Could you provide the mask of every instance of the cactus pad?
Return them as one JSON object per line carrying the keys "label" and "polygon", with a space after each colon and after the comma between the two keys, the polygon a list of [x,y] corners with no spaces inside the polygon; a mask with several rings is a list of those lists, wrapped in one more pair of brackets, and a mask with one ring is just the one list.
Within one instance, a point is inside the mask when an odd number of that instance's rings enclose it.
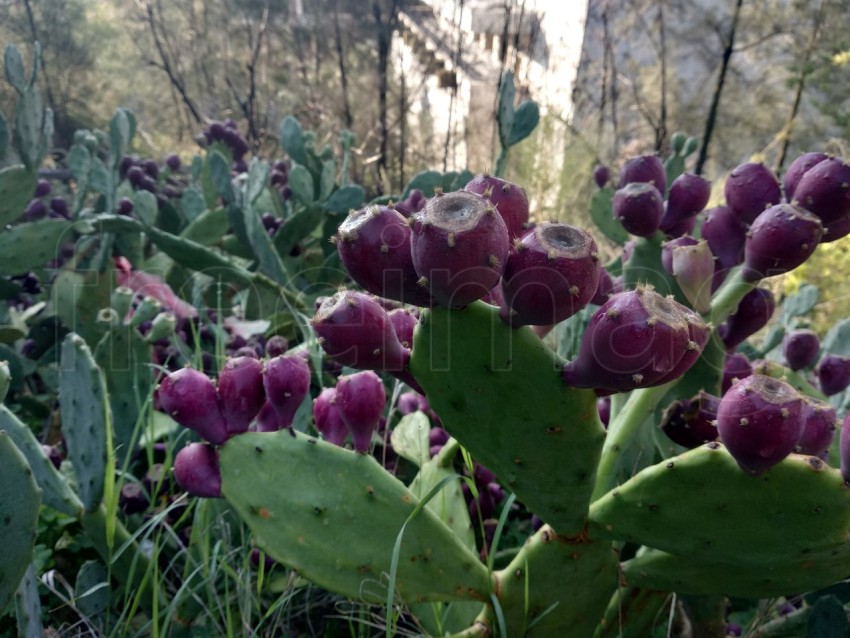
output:
{"label": "cactus pad", "polygon": [[[229,440],[221,450],[222,493],[254,532],[258,545],[273,558],[297,570],[321,587],[352,597],[377,602],[385,600],[395,538],[418,503],[416,497],[369,456],[352,452],[302,434],[283,431],[274,433],[244,433]],[[486,568],[427,507],[423,509],[408,523],[403,536],[395,590],[408,602],[451,600],[486,600],[492,588]],[[367,544],[357,539],[370,539]]]}
{"label": "cactus pad", "polygon": [[496,473],[507,489],[513,492],[535,513],[558,530],[561,536],[576,536],[583,530],[604,434],[596,408],[596,397],[592,391],[567,388],[560,379],[561,362],[529,328],[511,329],[499,319],[497,308],[477,302],[462,310],[436,309],[424,312],[415,333],[410,370],[426,391],[429,402],[439,415],[446,429],[484,465]]}
{"label": "cactus pad", "polygon": [[599,499],[591,507],[591,537],[623,540],[698,559],[749,565],[803,560],[811,553],[838,549],[845,544],[850,533],[850,493],[839,472],[814,457],[793,454],[760,476],[747,475],[720,443],[711,443],[646,469]]}

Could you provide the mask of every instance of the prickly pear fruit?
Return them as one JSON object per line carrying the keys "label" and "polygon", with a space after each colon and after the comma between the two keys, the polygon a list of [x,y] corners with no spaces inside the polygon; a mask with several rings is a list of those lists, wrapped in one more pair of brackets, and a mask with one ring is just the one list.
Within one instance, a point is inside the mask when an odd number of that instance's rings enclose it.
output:
{"label": "prickly pear fruit", "polygon": [[660,226],[662,231],[667,232],[677,224],[696,215],[704,209],[709,200],[711,192],[711,182],[697,175],[689,173],[684,173],[675,179],[671,185],[665,213]]}
{"label": "prickly pear fruit", "polygon": [[403,308],[399,308],[389,312],[388,316],[397,337],[402,346],[407,349],[411,349],[413,342],[413,333],[418,321],[417,316],[409,310]]}
{"label": "prickly pear fruit", "polygon": [[775,309],[775,301],[773,293],[769,289],[755,288],[745,295],[740,302],[735,313],[728,317],[725,323],[719,327],[718,332],[727,350],[733,350],[742,342],[765,326],[769,321]]}
{"label": "prickly pear fruit", "polygon": [[509,240],[507,227],[491,202],[480,195],[462,191],[432,197],[422,210],[414,216],[415,223],[411,240],[413,263],[422,283],[440,304],[454,308],[459,308],[483,297],[497,284],[502,274],[509,247]]}
{"label": "prickly pear fruit", "polygon": [[481,195],[489,199],[496,207],[507,227],[510,239],[523,236],[529,220],[529,202],[524,189],[519,186],[500,178],[487,175],[482,175],[472,178],[462,190]]}
{"label": "prickly pear fruit", "polygon": [[636,290],[614,295],[593,315],[583,335],[578,356],[563,368],[563,378],[566,384],[573,387],[594,388],[618,392],[665,383],[674,370],[682,374],[686,370],[678,369],[678,365],[688,352],[701,347],[692,341],[688,319],[693,313],[680,304],[655,292],[649,287],[640,287]]}
{"label": "prickly pear fruit", "polygon": [[784,176],[783,181],[785,197],[788,202],[794,201],[794,197],[797,186],[805,173],[819,163],[829,158],[825,153],[815,152],[809,152],[801,155],[792,162]]}
{"label": "prickly pear fruit", "polygon": [[644,237],[650,237],[659,229],[664,212],[664,203],[662,194],[650,183],[629,183],[615,192],[612,202],[613,213],[626,231],[634,235]]}
{"label": "prickly pear fruit", "polygon": [[342,262],[352,278],[370,293],[386,298],[423,306],[430,306],[431,299],[427,291],[417,284],[419,278],[414,267],[411,255],[411,230],[405,217],[391,206],[370,205],[350,213],[339,229],[335,242]]}
{"label": "prickly pear fruit", "polygon": [[666,193],[666,174],[662,162],[657,156],[651,155],[646,155],[632,158],[626,161],[621,169],[619,184],[618,188],[622,188],[630,183],[652,183],[655,187],[662,195]]}
{"label": "prickly pear fruit", "polygon": [[850,165],[840,158],[827,158],[810,169],[802,176],[794,192],[794,201],[820,218],[824,225],[831,225],[850,216]]}
{"label": "prickly pear fruit", "polygon": [[215,386],[208,376],[200,371],[186,367],[166,376],[162,381],[158,390],[158,397],[162,409],[180,424],[193,430],[209,442],[221,445],[228,437],[227,424],[221,409]]}
{"label": "prickly pear fruit", "polygon": [[813,330],[801,329],[788,332],[783,339],[783,353],[789,368],[794,371],[800,370],[810,366],[817,360],[820,349],[820,344],[818,336]]}
{"label": "prickly pear fruit", "polygon": [[714,258],[705,240],[701,240],[692,246],[680,246],[672,249],[672,270],[674,277],[693,308],[700,313],[707,313],[711,307],[711,284],[714,273]]}
{"label": "prickly pear fruit", "polygon": [[818,378],[821,391],[828,396],[840,393],[850,385],[850,358],[832,354],[830,354],[821,359],[815,372]]}
{"label": "prickly pear fruit", "polygon": [[565,224],[546,222],[537,226],[517,241],[508,256],[502,280],[504,303],[501,308],[502,319],[514,326],[555,324],[575,314],[590,302],[597,290],[600,276],[600,269],[597,245],[591,236],[581,229]]}
{"label": "prickly pear fruit", "polygon": [[167,155],[165,159],[165,165],[172,171],[178,171],[181,166],[181,162],[180,157],[176,154],[172,153]]}
{"label": "prickly pear fruit", "polygon": [[283,355],[287,352],[289,345],[288,340],[284,337],[280,335],[274,335],[267,340],[265,344],[265,353],[267,357],[272,358]]}
{"label": "prickly pear fruit", "polygon": [[309,392],[311,374],[309,366],[305,359],[299,356],[280,356],[266,362],[263,371],[263,382],[267,401],[271,406],[277,418],[270,430],[271,423],[257,418],[257,429],[262,432],[290,428],[297,410]]}
{"label": "prickly pear fruit", "polygon": [[732,209],[727,206],[719,206],[705,212],[705,217],[701,230],[703,238],[708,242],[709,247],[716,258],[715,276],[712,288],[716,290],[730,269],[743,262],[747,226],[740,221]]}
{"label": "prickly pear fruit", "polygon": [[725,360],[724,365],[721,384],[721,390],[724,395],[733,385],[736,381],[753,375],[753,367],[748,358],[744,355],[740,353],[728,353]]}
{"label": "prickly pear fruit", "polygon": [[218,378],[218,390],[221,408],[226,421],[229,436],[247,431],[251,422],[257,415],[265,401],[265,395],[263,377],[263,366],[257,359],[249,357],[238,357],[227,360]]}
{"label": "prickly pear fruit", "polygon": [[608,271],[601,267],[598,285],[593,297],[591,298],[590,303],[600,306],[607,302],[610,296],[614,291],[614,283],[612,278]]}
{"label": "prickly pear fruit", "polygon": [[371,444],[372,434],[376,429],[383,413],[386,401],[386,392],[382,381],[374,372],[365,371],[348,376],[340,377],[337,386],[337,406],[344,422],[351,434],[355,450],[360,453],[367,453]]}
{"label": "prickly pear fruit", "polygon": [[609,395],[605,397],[599,397],[597,400],[597,409],[600,420],[606,428],[608,425],[610,420],[611,406],[611,400]]}
{"label": "prickly pear fruit", "polygon": [[597,165],[593,170],[593,179],[596,184],[600,189],[605,187],[608,182],[610,178],[610,170],[607,166],[601,165]]}
{"label": "prickly pear fruit", "polygon": [[840,469],[846,485],[850,485],[850,413],[844,419],[842,423],[840,435]]}
{"label": "prickly pear fruit", "polygon": [[717,413],[717,426],[720,438],[730,453],[744,470],[754,475],[762,473],[781,461],[794,450],[800,440],[805,423],[803,411],[803,399],[793,387],[778,379],[756,374],[739,381],[721,399]]}
{"label": "prickly pear fruit", "polygon": [[400,414],[405,415],[411,414],[421,409],[420,404],[420,396],[417,392],[410,391],[403,393],[398,397],[397,408]]}
{"label": "prickly pear fruit", "polygon": [[661,260],[662,266],[668,274],[673,275],[673,251],[677,248],[687,246],[697,246],[698,240],[688,235],[685,235],[666,241],[662,243]]}
{"label": "prickly pear fruit", "polygon": [[803,263],[815,250],[823,235],[823,228],[819,218],[800,207],[789,204],[778,204],[763,211],[751,225],[746,237],[743,276],[746,281],[756,281],[765,277],[787,273]]}
{"label": "prickly pear fruit", "polygon": [[348,431],[337,406],[337,392],[335,388],[325,388],[313,402],[313,413],[315,428],[322,435],[324,439],[337,446],[343,446]]}
{"label": "prickly pear fruit", "polygon": [[376,300],[366,294],[354,291],[340,291],[324,301],[311,321],[323,349],[332,359],[343,365],[360,369],[373,369],[393,371],[400,371],[406,368],[410,354],[399,341],[387,312]]}
{"label": "prickly pear fruit", "polygon": [[724,188],[727,204],[743,223],[752,224],[759,215],[767,208],[779,203],[781,199],[781,194],[779,182],[773,172],[762,163],[746,163],[735,167],[726,182]]}
{"label": "prickly pear fruit", "polygon": [[715,421],[720,398],[701,391],[697,396],[687,400],[674,401],[665,411],[662,417],[661,429],[672,441],[689,449],[695,448],[706,443],[717,439],[718,433]]}
{"label": "prickly pear fruit", "polygon": [[821,240],[822,243],[828,243],[844,237],[850,234],[850,216],[849,216],[824,225],[824,234]]}
{"label": "prickly pear fruit", "polygon": [[212,446],[205,443],[190,443],[176,454],[173,465],[174,475],[181,488],[190,494],[198,497],[217,498],[221,497],[221,476],[217,450]]}
{"label": "prickly pear fruit", "polygon": [[804,422],[804,427],[802,435],[797,447],[798,453],[821,457],[828,451],[833,439],[837,421],[836,410],[829,404],[811,397],[803,396],[804,402],[803,408]]}

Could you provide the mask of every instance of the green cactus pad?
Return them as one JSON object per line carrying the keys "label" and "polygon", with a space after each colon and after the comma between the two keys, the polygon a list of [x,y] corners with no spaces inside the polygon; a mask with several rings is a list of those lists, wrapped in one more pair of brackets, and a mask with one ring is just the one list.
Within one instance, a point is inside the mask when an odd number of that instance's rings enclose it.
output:
{"label": "green cactus pad", "polygon": [[[418,502],[413,494],[369,456],[358,454],[305,435],[283,431],[276,433],[246,433],[230,439],[221,450],[222,493],[255,534],[258,545],[273,558],[299,571],[304,577],[329,590],[373,602],[385,602],[393,550],[397,535]],[[487,600],[491,590],[489,574],[476,555],[469,551],[428,508],[424,508],[408,524],[403,535],[395,590],[408,602],[451,600]]]}
{"label": "green cactus pad", "polygon": [[510,636],[540,637],[561,636],[580,638],[592,636],[618,584],[618,563],[616,554],[610,544],[605,542],[590,542],[586,537],[572,538],[559,537],[550,526],[545,526],[530,538],[508,567],[497,573],[498,595]]}
{"label": "green cactus pad", "polygon": [[430,404],[440,416],[445,428],[484,465],[497,474],[505,486],[535,513],[565,536],[579,535],[584,527],[604,434],[597,412],[595,395],[592,391],[567,388],[561,380],[559,358],[528,328],[512,330],[499,319],[497,308],[477,301],[463,310],[436,309],[424,312],[415,333],[410,369],[427,394]]}
{"label": "green cactus pad", "polygon": [[681,556],[653,549],[646,549],[622,565],[624,576],[630,584],[683,594],[704,595],[722,595],[753,599],[775,597],[791,593],[818,590],[845,579],[850,573],[850,546],[846,545],[830,551],[815,553],[803,559],[791,561],[776,560],[757,565],[743,565],[703,560],[690,555]]}
{"label": "green cactus pad", "polygon": [[30,564],[23,576],[15,593],[15,612],[19,636],[29,638],[36,638],[43,637],[45,633],[41,620],[42,610],[38,588],[40,580],[36,572],[34,564]]}
{"label": "green cactus pad", "polygon": [[79,494],[87,511],[92,511],[99,506],[103,495],[107,461],[108,400],[103,377],[90,350],[81,337],[71,332],[63,341],[60,368],[60,406],[62,418],[62,429],[67,445],[69,458],[73,464]]}
{"label": "green cactus pad", "polygon": [[611,187],[606,187],[595,191],[591,197],[590,206],[590,214],[591,218],[603,235],[618,245],[623,245],[630,237],[629,233],[625,230],[620,222],[614,217],[612,209],[612,202],[614,191]]}
{"label": "green cactus pad", "polygon": [[3,550],[0,554],[0,609],[4,608],[17,588],[31,560],[36,533],[36,528],[40,503],[40,494],[32,472],[25,458],[5,432],[0,432],[0,486],[3,496],[0,506],[0,530],[2,530]]}
{"label": "green cactus pad", "polygon": [[701,559],[749,565],[801,560],[811,553],[836,549],[846,544],[850,530],[850,493],[839,472],[814,457],[793,454],[763,474],[756,477],[745,473],[720,443],[711,443],[643,470],[624,484],[606,494],[591,506],[591,537],[630,541],[669,552]]}
{"label": "green cactus pad", "polygon": [[36,173],[27,170],[21,165],[15,165],[0,170],[0,226],[4,226],[21,217],[29,201],[32,197],[37,183]]}
{"label": "green cactus pad", "polygon": [[604,615],[594,634],[594,638],[641,638],[654,635],[653,631],[656,627],[666,625],[668,614],[662,612],[670,608],[671,596],[669,592],[641,588],[633,586],[622,587],[612,596]]}
{"label": "green cactus pad", "polygon": [[61,243],[73,239],[73,235],[70,230],[71,226],[67,221],[50,219],[43,219],[33,222],[16,226],[8,230],[0,231],[0,272],[7,273],[21,273],[43,267],[45,263],[56,258]]}

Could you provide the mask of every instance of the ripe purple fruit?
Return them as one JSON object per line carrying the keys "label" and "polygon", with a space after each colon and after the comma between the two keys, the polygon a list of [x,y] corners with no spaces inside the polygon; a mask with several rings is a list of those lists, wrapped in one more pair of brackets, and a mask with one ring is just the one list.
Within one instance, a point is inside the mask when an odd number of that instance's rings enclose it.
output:
{"label": "ripe purple fruit", "polygon": [[611,400],[609,396],[604,397],[597,398],[597,410],[600,421],[606,428],[608,425],[610,420],[611,404]]}
{"label": "ripe purple fruit", "polygon": [[190,443],[176,454],[173,465],[174,475],[181,488],[193,496],[211,498],[221,498],[221,476],[217,449],[205,443]]}
{"label": "ripe purple fruit", "polygon": [[[309,364],[301,356],[280,356],[266,362],[263,371],[263,383],[268,404],[270,404],[277,418],[272,429],[277,430],[291,427],[297,410],[309,392],[311,375]],[[261,420],[257,418],[258,431],[270,431],[271,419]]]}
{"label": "ripe purple fruit", "polygon": [[600,189],[605,187],[608,182],[610,178],[610,169],[606,166],[601,165],[597,165],[593,170],[593,179],[596,184]]}
{"label": "ripe purple fruit", "polygon": [[668,232],[678,224],[696,215],[704,209],[709,200],[711,192],[711,183],[702,177],[689,173],[684,173],[675,179],[671,185],[665,213],[660,226],[662,231]]}
{"label": "ripe purple fruit", "polygon": [[[686,355],[700,349],[700,345],[692,341],[689,320],[704,324],[696,315],[673,300],[660,295],[647,286],[613,296],[593,316],[583,335],[578,357],[563,368],[563,378],[566,384],[573,387],[595,388],[618,392],[656,385],[667,381],[671,372],[685,373],[678,365]],[[707,329],[699,331],[708,335]]]}
{"label": "ripe purple fruit", "polygon": [[737,381],[753,375],[753,366],[747,357],[740,353],[728,353],[725,358],[721,384],[721,390],[724,395]]}
{"label": "ripe purple fruit", "polygon": [[221,409],[217,392],[213,383],[207,375],[195,369],[186,367],[165,376],[158,389],[158,399],[163,410],[181,425],[195,431],[206,440],[215,444],[222,444],[228,437],[227,424]]}
{"label": "ripe purple fruit", "polygon": [[657,156],[651,155],[646,155],[632,158],[626,161],[620,172],[620,178],[618,188],[622,188],[631,183],[652,183],[661,194],[666,194],[666,174],[662,162]]}
{"label": "ripe purple fruit", "polygon": [[420,396],[417,392],[410,391],[403,393],[399,396],[397,404],[397,409],[399,413],[405,416],[420,410]]}
{"label": "ripe purple fruit", "polygon": [[817,334],[811,330],[796,330],[786,334],[783,340],[783,353],[789,368],[795,371],[811,366],[817,359],[821,348]]}
{"label": "ripe purple fruit", "polygon": [[815,250],[823,235],[823,228],[819,218],[800,207],[790,204],[778,204],[763,211],[751,225],[746,237],[743,276],[746,281],[756,281],[762,278],[789,272],[804,262]]}
{"label": "ripe purple fruit", "polygon": [[487,175],[478,175],[471,180],[463,187],[464,191],[478,194],[488,198],[497,209],[504,221],[507,228],[510,239],[522,236],[526,229],[529,219],[529,202],[524,189],[517,185],[500,178]]}
{"label": "ripe purple fruit", "polygon": [[742,222],[750,224],[767,208],[779,203],[781,199],[781,194],[779,182],[773,172],[762,163],[746,163],[735,167],[725,183],[724,191],[728,205]]}
{"label": "ripe purple fruit", "polygon": [[701,391],[697,396],[687,400],[674,401],[665,411],[662,417],[661,429],[676,444],[692,449],[711,441],[717,440],[718,432],[715,422],[720,398]]}
{"label": "ripe purple fruit", "polygon": [[850,215],[824,226],[824,234],[821,240],[821,243],[828,243],[844,237],[850,234]]}
{"label": "ripe purple fruit", "polygon": [[388,206],[373,205],[351,212],[341,226],[335,241],[341,260],[353,279],[369,292],[387,298],[422,306],[430,306],[431,298],[426,289],[418,285],[419,275],[414,267],[411,251],[411,230],[407,220],[396,210]]}
{"label": "ripe purple fruit", "polygon": [[829,158],[829,156],[823,153],[817,152],[809,152],[801,155],[792,162],[787,171],[783,180],[785,196],[786,200],[790,202],[794,200],[794,197],[797,186],[805,173],[819,163]]}
{"label": "ripe purple fruit", "polygon": [[769,289],[759,288],[754,288],[741,299],[735,313],[728,317],[725,323],[719,327],[718,332],[727,350],[733,350],[741,343],[764,327],[769,321],[775,309],[775,301],[773,293]]}
{"label": "ripe purple fruit", "polygon": [[591,235],[580,229],[566,224],[546,222],[535,227],[515,243],[508,256],[502,280],[502,290],[504,302],[501,308],[502,319],[514,326],[555,324],[575,314],[590,302],[597,290],[601,271],[597,246]]}
{"label": "ripe purple fruit", "polygon": [[632,234],[643,237],[650,237],[658,230],[664,213],[664,203],[662,195],[657,188],[650,183],[630,183],[615,192],[612,203],[614,217],[618,219],[626,231]]}
{"label": "ripe purple fruit", "polygon": [[32,199],[24,210],[24,218],[27,220],[33,220],[42,217],[46,212],[46,207],[44,203],[41,199]]}
{"label": "ripe purple fruit", "polygon": [[715,275],[712,288],[716,289],[722,282],[729,270],[743,262],[747,228],[745,224],[740,221],[732,209],[727,206],[721,206],[706,211],[704,220],[701,230],[703,238],[707,241],[712,253],[717,259],[715,269]]}
{"label": "ripe purple fruit", "polygon": [[794,450],[800,440],[805,423],[803,412],[803,400],[795,389],[783,381],[762,375],[753,375],[736,383],[721,399],[717,413],[717,425],[720,438],[730,453],[744,470],[754,475],[762,473],[781,461]]}
{"label": "ripe purple fruit", "polygon": [[810,169],[802,176],[794,192],[794,202],[818,216],[824,225],[831,225],[850,216],[850,165],[840,158],[827,158]]}
{"label": "ripe purple fruit", "polygon": [[172,171],[177,171],[180,169],[181,163],[180,157],[174,153],[168,155],[165,159],[165,163],[168,168]]}
{"label": "ripe purple fruit", "polygon": [[121,215],[130,215],[134,208],[134,201],[126,197],[122,197],[118,202],[117,207],[117,213]]}
{"label": "ripe purple fruit", "polygon": [[39,179],[36,186],[34,193],[34,197],[43,197],[49,194],[51,190],[51,186],[49,181],[44,179]]}
{"label": "ripe purple fruit", "polygon": [[850,384],[850,358],[833,354],[829,354],[822,358],[815,372],[818,378],[821,391],[828,396],[837,394],[845,390]]}
{"label": "ripe purple fruit", "polygon": [[263,380],[263,366],[256,358],[248,357],[236,357],[228,360],[220,373],[218,380],[218,390],[222,412],[227,423],[228,436],[247,431],[251,422],[256,416],[265,402],[265,394]]}
{"label": "ripe purple fruit", "polygon": [[337,446],[343,446],[348,431],[337,406],[337,392],[335,388],[325,388],[313,402],[313,414],[315,427],[325,440]]}
{"label": "ripe purple fruit", "polygon": [[50,202],[50,208],[52,212],[62,217],[69,218],[69,211],[67,203],[63,198],[59,197],[53,197]]}
{"label": "ripe purple fruit", "polygon": [[821,457],[828,451],[833,439],[837,421],[836,410],[829,404],[810,397],[804,396],[803,414],[804,418],[804,427],[802,435],[797,447],[797,451],[802,454]]}
{"label": "ripe purple fruit", "polygon": [[351,434],[355,451],[362,453],[368,452],[371,443],[372,435],[378,425],[386,403],[386,394],[384,386],[381,380],[374,372],[366,371],[347,376],[340,377],[337,386],[337,406],[344,422]]}
{"label": "ripe purple fruit", "polygon": [[440,304],[454,308],[463,307],[485,296],[498,282],[502,274],[509,247],[508,228],[492,203],[482,196],[464,191],[440,194],[428,200],[422,211],[414,216],[415,223],[411,240],[413,263],[421,283]]}
{"label": "ripe purple fruit", "polygon": [[274,335],[268,339],[265,345],[265,353],[267,357],[272,358],[280,356],[287,352],[289,345],[288,340],[281,335]]}
{"label": "ripe purple fruit", "polygon": [[322,347],[329,356],[340,364],[360,369],[373,369],[393,371],[401,371],[406,369],[410,354],[399,341],[387,312],[377,301],[365,294],[353,291],[341,291],[324,301],[311,321]]}
{"label": "ripe purple fruit", "polygon": [[412,312],[404,308],[398,308],[388,312],[388,317],[392,325],[396,335],[400,343],[404,348],[408,349],[412,348],[414,330],[418,322],[417,316]]}

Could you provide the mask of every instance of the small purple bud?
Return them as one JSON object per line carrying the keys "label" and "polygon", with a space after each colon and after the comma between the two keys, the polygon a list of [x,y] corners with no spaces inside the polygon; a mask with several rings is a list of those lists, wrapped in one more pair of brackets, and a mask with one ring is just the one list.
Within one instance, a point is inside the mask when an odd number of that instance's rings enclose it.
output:
{"label": "small purple bud", "polygon": [[251,422],[256,416],[265,402],[265,394],[263,380],[263,366],[257,359],[248,357],[237,357],[227,361],[219,376],[218,383],[218,391],[223,414],[227,423],[227,427],[229,436],[247,431]]}
{"label": "small purple bud", "polygon": [[[277,416],[276,429],[291,428],[296,411],[309,393],[311,374],[309,365],[303,358],[296,356],[280,356],[266,362],[263,374],[263,380],[267,400],[274,410]],[[265,426],[258,421],[258,431],[266,431]]]}
{"label": "small purple bud", "polygon": [[333,388],[325,388],[313,403],[313,414],[315,427],[325,440],[337,446],[342,446],[348,434],[348,429],[343,420],[337,405],[337,391]]}
{"label": "small purple bud", "polygon": [[39,179],[35,188],[34,197],[38,198],[43,197],[49,194],[51,190],[51,185],[49,181],[44,179]]}
{"label": "small purple bud", "polygon": [[806,368],[813,364],[817,359],[820,351],[820,343],[817,334],[811,330],[795,330],[786,334],[783,340],[783,353],[789,368],[795,371]]}
{"label": "small purple bud", "polygon": [[386,401],[386,392],[382,381],[374,372],[365,371],[348,376],[340,377],[337,387],[337,405],[341,415],[351,435],[355,450],[360,453],[367,453],[371,444],[372,434],[375,430],[383,413]]}
{"label": "small purple bud", "polygon": [[601,165],[597,165],[593,170],[593,179],[596,184],[600,189],[605,187],[608,182],[610,178],[610,170],[607,166]]}
{"label": "small purple bud", "polygon": [[837,394],[845,390],[850,384],[850,358],[832,354],[829,354],[822,358],[815,372],[818,378],[821,391],[828,396]]}

